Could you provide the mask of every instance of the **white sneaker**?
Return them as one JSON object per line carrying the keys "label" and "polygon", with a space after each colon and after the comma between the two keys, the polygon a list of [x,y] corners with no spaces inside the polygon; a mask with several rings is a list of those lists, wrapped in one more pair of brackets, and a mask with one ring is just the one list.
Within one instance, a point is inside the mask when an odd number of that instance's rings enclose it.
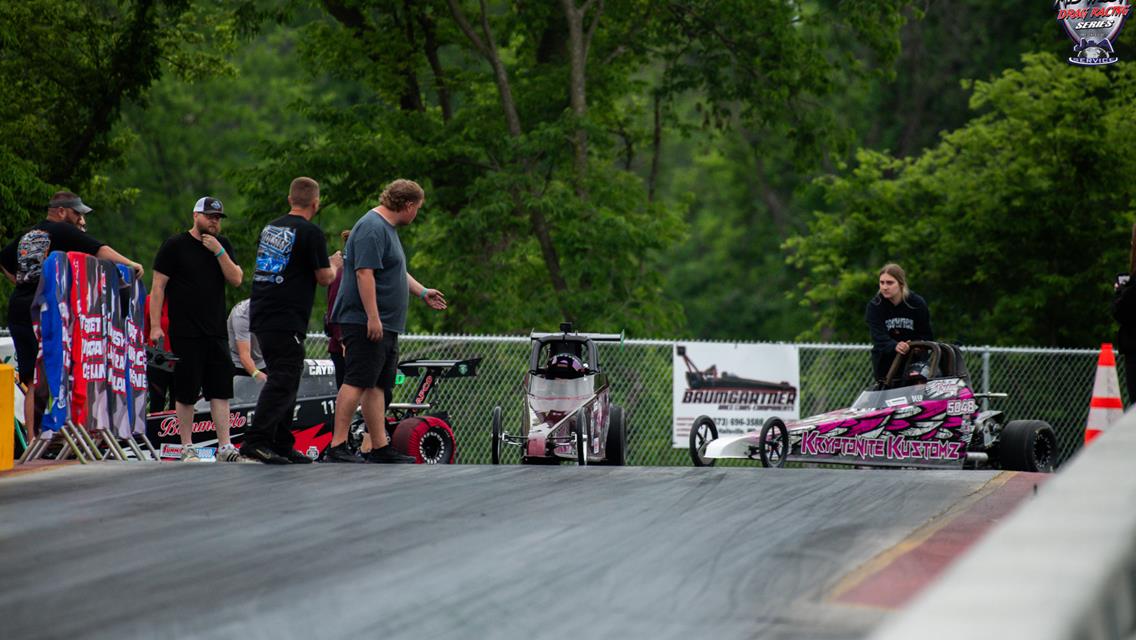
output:
{"label": "white sneaker", "polygon": [[217,462],[227,462],[225,463],[238,462],[240,459],[239,452],[233,445],[229,444],[219,448],[216,454],[216,458]]}
{"label": "white sneaker", "polygon": [[202,462],[195,447],[191,446],[183,446],[180,459],[183,462]]}

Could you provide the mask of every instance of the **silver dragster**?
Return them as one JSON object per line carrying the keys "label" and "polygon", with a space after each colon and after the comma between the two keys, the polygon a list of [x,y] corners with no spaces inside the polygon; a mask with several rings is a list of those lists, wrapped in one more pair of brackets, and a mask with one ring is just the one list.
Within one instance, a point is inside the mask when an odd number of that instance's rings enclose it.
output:
{"label": "silver dragster", "polygon": [[609,376],[600,364],[597,342],[622,342],[623,334],[596,334],[574,332],[571,323],[562,323],[559,333],[532,333],[529,367],[523,383],[525,394],[521,420],[518,431],[508,433],[502,423],[502,407],[496,406],[492,413],[492,439],[491,456],[493,464],[501,463],[504,445],[519,447],[522,464],[558,464],[564,460],[574,460],[580,465],[594,464],[621,465],[626,464],[626,424],[622,407],[612,404]]}

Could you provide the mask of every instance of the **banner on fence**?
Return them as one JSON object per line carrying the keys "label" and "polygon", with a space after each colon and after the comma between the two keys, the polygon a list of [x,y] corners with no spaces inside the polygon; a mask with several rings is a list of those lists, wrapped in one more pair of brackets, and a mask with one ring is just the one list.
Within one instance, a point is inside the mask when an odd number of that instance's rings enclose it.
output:
{"label": "banner on fence", "polygon": [[673,412],[672,445],[677,448],[687,448],[690,425],[698,416],[707,415],[715,421],[720,437],[729,434],[743,434],[761,427],[765,419],[775,416],[786,420],[799,418],[799,355],[796,345],[700,343],[675,343],[673,355]]}

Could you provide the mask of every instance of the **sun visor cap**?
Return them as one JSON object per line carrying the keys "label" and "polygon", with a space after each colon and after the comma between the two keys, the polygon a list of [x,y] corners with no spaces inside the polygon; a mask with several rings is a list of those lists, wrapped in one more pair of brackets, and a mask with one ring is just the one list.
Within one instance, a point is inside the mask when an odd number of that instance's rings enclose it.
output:
{"label": "sun visor cap", "polygon": [[80,214],[85,215],[93,211],[93,209],[83,203],[81,198],[74,197],[54,199],[48,204],[49,208],[71,208]]}

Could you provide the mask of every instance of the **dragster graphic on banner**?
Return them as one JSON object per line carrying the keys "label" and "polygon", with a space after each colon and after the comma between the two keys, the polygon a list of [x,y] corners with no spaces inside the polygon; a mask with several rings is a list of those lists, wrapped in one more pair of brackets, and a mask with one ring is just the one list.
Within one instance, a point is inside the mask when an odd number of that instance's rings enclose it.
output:
{"label": "dragster graphic on banner", "polygon": [[720,437],[746,433],[759,429],[767,418],[776,417],[787,420],[799,418],[799,361],[797,348],[791,345],[708,343],[675,344],[673,358],[673,412],[672,447],[687,448],[690,428],[696,418],[705,414],[714,420]]}

